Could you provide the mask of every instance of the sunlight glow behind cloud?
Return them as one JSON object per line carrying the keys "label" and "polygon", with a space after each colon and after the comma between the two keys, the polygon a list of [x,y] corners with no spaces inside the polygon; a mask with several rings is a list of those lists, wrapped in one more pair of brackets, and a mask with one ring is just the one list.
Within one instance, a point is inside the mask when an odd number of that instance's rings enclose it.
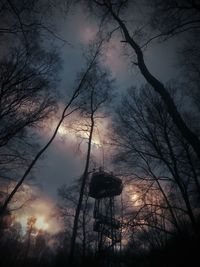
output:
{"label": "sunlight glow behind cloud", "polygon": [[[21,224],[23,233],[25,233],[27,229],[27,222],[30,217],[32,217],[36,218],[35,227],[37,231],[42,230],[47,232],[50,234],[54,234],[62,230],[63,228],[62,222],[58,219],[58,213],[56,209],[56,206],[53,200],[52,200],[48,197],[42,196],[44,197],[39,197],[31,202],[30,202],[28,206],[22,209],[15,212],[15,221],[19,222]],[[41,195],[42,191],[37,193]]]}
{"label": "sunlight glow behind cloud", "polygon": [[[76,138],[80,138],[84,140],[87,140],[89,135],[89,131],[87,129],[79,130],[78,133],[73,133],[75,132],[71,131],[64,126],[61,126],[58,131],[59,135],[64,138],[65,137],[70,139],[74,139],[75,142]],[[95,132],[92,139],[92,145],[96,147],[96,148],[100,148],[102,145],[100,138],[97,132]]]}
{"label": "sunlight glow behind cloud", "polygon": [[[47,233],[49,229],[49,225],[46,221],[45,217],[40,215],[35,215],[36,221],[35,225],[34,225],[36,229],[36,230],[40,230],[47,231]],[[26,232],[28,218],[31,216],[27,215],[23,215],[25,216],[21,216],[17,218],[16,217],[16,221],[20,223],[22,227],[22,231],[25,232]]]}

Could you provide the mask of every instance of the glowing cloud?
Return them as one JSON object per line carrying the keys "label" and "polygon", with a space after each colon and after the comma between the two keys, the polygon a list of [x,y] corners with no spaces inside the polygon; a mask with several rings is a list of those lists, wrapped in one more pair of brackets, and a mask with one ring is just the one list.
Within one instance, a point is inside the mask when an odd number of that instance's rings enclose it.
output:
{"label": "glowing cloud", "polygon": [[27,223],[29,219],[29,218],[34,217],[36,220],[34,224],[34,227],[37,231],[42,230],[47,232],[51,234],[54,234],[62,230],[63,226],[62,227],[62,222],[58,220],[58,216],[55,204],[54,203],[51,199],[46,197],[42,198],[41,197],[36,200],[31,202],[29,206],[28,207],[18,211],[15,214],[15,221],[19,222],[21,224],[23,233],[25,233],[27,229]]}

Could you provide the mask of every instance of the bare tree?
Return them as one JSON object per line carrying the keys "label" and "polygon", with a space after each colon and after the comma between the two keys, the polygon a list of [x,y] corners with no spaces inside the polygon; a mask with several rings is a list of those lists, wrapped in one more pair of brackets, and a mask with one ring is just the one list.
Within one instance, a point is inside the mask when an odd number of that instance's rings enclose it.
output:
{"label": "bare tree", "polygon": [[[16,184],[8,196],[5,200],[0,210],[0,214],[2,215],[6,210],[9,204],[18,190],[24,182],[24,181],[29,174],[32,169],[35,165],[38,160],[41,156],[43,154],[53,141],[62,123],[66,118],[67,117],[80,108],[80,106],[76,106],[72,105],[74,101],[79,95],[81,91],[87,80],[87,76],[89,75],[90,71],[95,63],[96,59],[99,54],[99,47],[97,47],[96,51],[93,53],[92,58],[87,64],[86,70],[80,75],[79,76],[78,83],[71,96],[63,110],[59,120],[50,139],[49,140],[38,152],[33,159],[30,164],[27,168],[22,176]],[[68,109],[71,108],[70,110]]]}
{"label": "bare tree", "polygon": [[53,53],[47,52],[38,47],[32,47],[29,54],[22,48],[17,48],[13,49],[11,54],[5,55],[5,57],[0,59],[0,75],[1,79],[0,86],[0,168],[1,190],[4,195],[3,198],[7,197],[7,192],[2,188],[6,186],[8,187],[16,182],[16,176],[19,176],[30,163],[35,152],[39,145],[38,138],[38,132],[40,124],[50,117],[57,109],[57,89],[57,78],[60,62],[57,53]]}
{"label": "bare tree", "polygon": [[[53,13],[55,14],[62,9],[67,12],[70,6],[70,1],[63,1],[57,0],[53,2],[44,0],[40,1],[30,0],[26,0],[22,2],[15,0],[2,0],[0,4],[0,31],[1,41],[3,37],[3,39],[8,42],[12,41],[14,39],[16,43],[25,45],[27,52],[32,44],[38,42],[42,36],[54,38],[61,40],[62,42],[69,43],[63,39],[56,33],[55,24],[53,24],[51,18]],[[5,49],[6,48],[5,44],[1,42],[1,46]]]}
{"label": "bare tree", "polygon": [[[46,39],[50,33],[52,38],[58,38],[54,32],[54,24],[50,19],[51,12],[55,12],[61,3],[61,1],[57,1],[53,4],[48,1],[43,1],[27,0],[20,2],[13,0],[3,0],[0,4],[0,12],[1,16],[0,36],[1,40],[0,45],[2,52],[0,56],[0,76],[1,80],[0,85],[0,178],[8,187],[15,184],[16,180],[16,176],[20,176],[26,167],[31,164],[36,149],[38,149],[39,142],[34,130],[46,119],[56,111],[57,105],[57,93],[58,70],[60,70],[60,59],[55,48],[49,47],[42,42]],[[7,196],[6,192],[2,192],[4,201]]]}
{"label": "bare tree", "polygon": [[[199,195],[199,179],[197,175],[198,171],[198,165],[196,166],[192,151],[189,150],[187,144],[177,130],[166,110],[164,109],[160,100],[151,94],[147,87],[141,91],[141,97],[136,96],[130,89],[129,97],[124,99],[123,103],[118,112],[119,120],[119,124],[117,124],[118,134],[115,141],[122,153],[118,153],[118,158],[124,165],[128,167],[133,176],[137,180],[141,180],[141,186],[151,185],[159,191],[161,195],[159,201],[154,205],[154,201],[147,201],[142,208],[153,205],[159,209],[164,209],[167,217],[176,230],[181,230],[181,220],[185,220],[187,215],[195,231],[197,230],[196,214],[195,207],[195,200]],[[173,190],[177,197],[177,200],[171,198]],[[134,167],[134,175],[132,172]]]}
{"label": "bare tree", "polygon": [[[76,209],[78,203],[80,188],[80,184],[82,181],[82,179],[79,179],[71,186],[64,185],[58,189],[58,193],[61,200],[59,203],[59,207],[61,215],[65,225],[65,228],[68,233],[68,237],[66,236],[69,240],[72,233],[74,217]],[[77,232],[77,239],[81,244],[81,253],[82,257],[81,260],[84,261],[88,253],[90,247],[92,247],[92,243],[94,243],[94,236],[91,232],[92,228],[92,218],[93,218],[91,210],[92,205],[89,200],[88,189],[88,185],[89,180],[88,179],[85,189],[82,206],[81,208]],[[66,251],[70,247],[66,246]]]}
{"label": "bare tree", "polygon": [[123,40],[121,42],[125,43],[134,52],[136,56],[136,60],[134,63],[139,69],[141,73],[145,79],[160,96],[167,109],[168,112],[179,130],[190,145],[191,145],[200,160],[200,142],[197,134],[188,126],[184,120],[173,99],[166,87],[160,80],[153,75],[147,66],[144,58],[144,54],[142,49],[135,37],[129,29],[128,25],[121,16],[122,10],[124,14],[131,2],[132,1],[117,1],[107,0],[109,1],[101,0],[95,0],[89,3],[89,5],[98,8],[102,17],[101,26],[109,22],[117,24],[117,29],[121,31],[122,36]]}
{"label": "bare tree", "polygon": [[83,203],[83,198],[86,186],[90,166],[91,154],[93,135],[95,127],[96,119],[100,116],[102,116],[101,111],[102,113],[102,107],[110,100],[111,94],[112,83],[108,73],[106,70],[102,70],[100,66],[97,63],[91,70],[89,74],[84,88],[84,92],[81,97],[79,101],[84,104],[81,110],[81,115],[83,119],[87,119],[88,121],[87,131],[88,137],[88,144],[87,149],[86,160],[84,169],[83,173],[81,177],[81,183],[79,197],[74,219],[73,229],[69,257],[69,261],[72,265],[74,260],[75,245],[77,234],[78,225],[80,213]]}
{"label": "bare tree", "polygon": [[156,39],[166,40],[166,39],[178,36],[183,34],[193,34],[194,32],[198,33],[200,26],[200,6],[198,1],[184,0],[179,1],[175,0],[168,0],[164,2],[159,0],[156,0],[149,4],[152,6],[153,10],[151,17],[150,22],[155,32],[156,29],[159,33],[150,39],[149,41]]}

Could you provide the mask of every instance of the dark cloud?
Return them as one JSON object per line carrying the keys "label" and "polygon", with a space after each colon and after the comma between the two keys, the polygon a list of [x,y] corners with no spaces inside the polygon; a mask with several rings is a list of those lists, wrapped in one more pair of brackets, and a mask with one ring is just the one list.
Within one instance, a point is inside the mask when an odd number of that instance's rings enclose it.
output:
{"label": "dark cloud", "polygon": [[[62,36],[72,44],[61,47],[61,52],[63,63],[63,70],[61,74],[60,91],[64,97],[70,94],[78,71],[80,71],[84,64],[84,60],[82,54],[82,49],[87,46],[89,42],[94,38],[97,31],[97,23],[93,20],[89,19],[88,17],[81,8],[78,8],[64,20],[56,17],[56,22]],[[58,187],[65,183],[69,185],[77,178],[81,175],[83,168],[85,158],[84,155],[78,156],[75,151],[70,142],[67,139],[63,142],[57,140],[48,150],[45,157],[38,167],[36,173],[37,181],[42,185],[45,192],[51,196],[56,197]],[[119,91],[123,92],[128,87],[132,85],[137,86],[144,82],[143,78],[137,69],[127,57],[126,52],[123,48],[123,45],[120,41],[120,37],[115,35],[108,45],[105,46],[103,62],[110,70],[113,76],[116,80],[116,85]],[[175,70],[175,57],[175,48],[177,45],[176,41],[170,41],[163,44],[150,46],[145,52],[145,59],[152,73],[155,73],[162,81],[166,82],[169,78],[173,78],[177,74]]]}

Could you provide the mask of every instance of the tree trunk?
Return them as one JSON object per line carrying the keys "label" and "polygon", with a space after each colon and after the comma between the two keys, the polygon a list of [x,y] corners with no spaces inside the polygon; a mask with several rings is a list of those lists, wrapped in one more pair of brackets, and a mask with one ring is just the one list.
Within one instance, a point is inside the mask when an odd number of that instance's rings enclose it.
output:
{"label": "tree trunk", "polygon": [[82,77],[77,87],[74,91],[71,97],[65,107],[63,111],[60,119],[54,131],[52,136],[47,143],[37,154],[31,163],[28,167],[24,174],[21,178],[17,183],[5,201],[0,209],[0,219],[4,214],[9,204],[18,190],[24,182],[24,181],[29,174],[32,169],[40,158],[42,154],[46,151],[51,144],[55,138],[60,127],[64,119],[78,109],[78,107],[74,109],[67,114],[66,113],[69,108],[74,101],[79,95],[83,85],[86,79],[89,72],[92,68],[95,63],[97,57],[98,57],[102,43],[101,41],[97,48],[93,57]]}
{"label": "tree trunk", "polygon": [[75,246],[76,239],[78,227],[78,223],[80,212],[82,207],[83,197],[85,189],[86,182],[88,177],[88,173],[90,160],[91,150],[92,138],[94,127],[94,117],[93,119],[94,114],[92,111],[91,115],[90,120],[91,118],[91,124],[89,137],[88,142],[88,147],[86,160],[84,172],[82,178],[81,188],[80,191],[78,203],[75,214],[74,222],[71,240],[69,257],[68,261],[69,261],[70,266],[73,265],[74,258]]}
{"label": "tree trunk", "polygon": [[184,121],[175,104],[171,96],[163,84],[156,77],[151,74],[146,65],[144,60],[143,53],[140,47],[139,46],[130,35],[128,30],[125,24],[124,23],[117,14],[113,11],[112,4],[108,5],[107,6],[111,14],[114,19],[119,25],[123,33],[125,38],[125,42],[127,43],[132,47],[135,52],[137,56],[137,60],[138,60],[137,64],[142,74],[146,80],[154,89],[160,96],[167,108],[168,112],[170,115],[174,123],[182,134],[183,136],[191,146],[195,152],[199,159],[200,159],[200,141],[197,135],[191,130],[189,128]]}

